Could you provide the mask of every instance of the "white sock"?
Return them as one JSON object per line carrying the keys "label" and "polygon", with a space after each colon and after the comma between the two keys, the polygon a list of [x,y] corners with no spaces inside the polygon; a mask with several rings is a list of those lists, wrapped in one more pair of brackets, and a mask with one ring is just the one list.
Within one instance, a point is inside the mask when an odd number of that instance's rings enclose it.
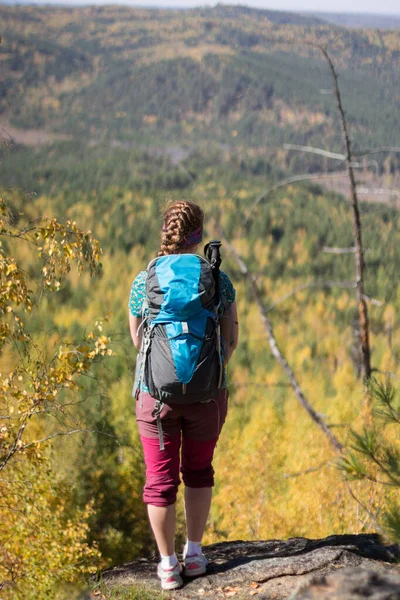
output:
{"label": "white sock", "polygon": [[187,540],[185,544],[184,551],[184,555],[187,556],[200,555],[202,552],[201,542],[196,542],[188,540]]}
{"label": "white sock", "polygon": [[165,556],[161,554],[160,553],[161,561],[161,565],[163,569],[169,569],[175,567],[178,563],[178,561],[175,552],[173,555],[169,556]]}

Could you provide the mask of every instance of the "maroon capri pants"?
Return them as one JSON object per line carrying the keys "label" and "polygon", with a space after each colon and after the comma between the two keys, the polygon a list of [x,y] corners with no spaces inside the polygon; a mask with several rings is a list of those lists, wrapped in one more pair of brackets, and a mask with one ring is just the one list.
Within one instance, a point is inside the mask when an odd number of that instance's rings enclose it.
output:
{"label": "maroon capri pants", "polygon": [[228,390],[223,388],[215,399],[188,405],[173,404],[164,406],[160,415],[164,439],[164,450],[161,450],[156,417],[152,416],[156,399],[143,391],[141,401],[136,400],[136,418],[143,447],[146,470],[146,480],[143,496],[144,503],[156,506],[167,506],[175,503],[180,479],[179,470],[185,485],[194,488],[212,487],[214,483],[214,473],[212,462],[214,450],[227,414]]}

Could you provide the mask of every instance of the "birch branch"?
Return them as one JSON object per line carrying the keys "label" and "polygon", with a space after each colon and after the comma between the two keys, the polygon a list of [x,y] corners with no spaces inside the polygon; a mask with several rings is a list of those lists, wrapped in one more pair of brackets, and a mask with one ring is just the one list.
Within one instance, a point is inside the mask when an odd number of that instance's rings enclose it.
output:
{"label": "birch branch", "polygon": [[365,301],[369,302],[373,305],[381,307],[382,306],[386,303],[385,302],[368,296],[365,294],[364,293],[363,297]]}
{"label": "birch branch", "polygon": [[[244,221],[245,226],[248,222],[252,212],[259,203],[272,193],[277,190],[293,183],[296,183],[321,179],[327,179],[341,177],[348,177],[348,170],[341,170],[339,171],[335,171],[315,173],[297,175],[292,177],[286,178],[275,184],[262,193],[253,203],[250,207],[247,215]],[[352,164],[352,168],[363,168],[363,166],[359,163]]]}
{"label": "birch branch", "polygon": [[366,195],[367,194],[382,195],[386,196],[387,195],[391,195],[395,196],[400,197],[400,190],[395,190],[397,189],[392,190],[387,188],[375,188],[359,187],[357,188],[358,194]]}
{"label": "birch branch", "polygon": [[364,503],[359,500],[359,499],[354,493],[348,481],[345,480],[344,482],[347,489],[353,499],[365,512],[374,524],[374,525],[376,529],[381,535],[385,535],[384,531],[380,526],[377,520],[376,515],[373,514]]}
{"label": "birch branch", "polygon": [[275,191],[288,185],[295,183],[306,181],[330,178],[343,177],[347,177],[347,171],[342,171],[332,172],[318,173],[306,174],[294,176],[285,179],[279,182],[268,189],[259,196],[253,203],[250,207],[249,211],[245,219],[244,224],[246,225],[250,218],[252,212],[257,205],[269,195]]}
{"label": "birch branch", "polygon": [[0,465],[0,471],[2,471],[8,462],[16,452],[18,452],[22,445],[21,439],[29,420],[31,416],[29,413],[22,418],[21,423],[14,440],[11,446],[7,455],[5,456]]}
{"label": "birch branch", "polygon": [[24,450],[28,448],[48,441],[56,437],[61,436],[72,435],[78,433],[94,433],[104,435],[113,439],[117,441],[119,446],[119,442],[117,437],[104,431],[87,429],[85,428],[79,429],[71,430],[64,432],[58,432],[50,435],[41,439],[31,442],[20,447],[20,450]]}
{"label": "birch branch", "polygon": [[325,253],[340,254],[346,254],[355,253],[356,250],[355,247],[344,248],[332,247],[323,247],[321,251]]}
{"label": "birch branch", "polygon": [[[285,149],[303,152],[306,153],[312,153],[343,162],[347,161],[346,160],[346,155],[344,154],[332,152],[327,150],[311,146],[306,146],[291,144],[284,144],[283,147]],[[379,165],[376,160],[366,162],[364,161],[363,163],[357,162],[352,163],[353,168],[360,168],[373,167],[378,171]]]}
{"label": "birch branch", "polygon": [[337,160],[345,161],[347,157],[343,154],[336,153],[319,148],[314,147],[310,146],[306,146],[291,144],[284,144],[283,147],[285,149],[317,154],[325,157],[330,158]]}
{"label": "birch branch", "polygon": [[281,476],[286,479],[292,478],[296,478],[300,476],[315,472],[320,470],[329,464],[330,464],[330,461],[325,461],[319,465],[305,470],[293,473],[285,473]]}

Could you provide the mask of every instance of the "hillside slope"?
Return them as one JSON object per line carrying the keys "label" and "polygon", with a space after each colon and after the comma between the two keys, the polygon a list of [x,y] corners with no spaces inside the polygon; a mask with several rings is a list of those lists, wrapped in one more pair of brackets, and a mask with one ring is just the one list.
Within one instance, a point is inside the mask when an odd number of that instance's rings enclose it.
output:
{"label": "hillside slope", "polygon": [[400,29],[400,15],[368,14],[345,13],[312,12],[302,13],[302,16],[307,17],[315,16],[317,19],[343,27],[347,27],[361,29],[385,29],[396,30]]}
{"label": "hillside slope", "polygon": [[309,42],[327,45],[338,69],[347,113],[359,146],[395,145],[400,129],[397,107],[400,94],[398,63],[400,55],[400,35],[389,31],[352,31],[319,23],[317,19],[275,12],[225,6],[184,11],[149,10],[120,7],[95,7],[73,8],[2,6],[0,12],[5,32],[0,48],[1,76],[0,119],[20,128],[42,128],[60,133],[94,139],[104,138],[135,142],[139,139],[193,143],[203,140],[263,149],[277,146],[285,142],[329,144],[336,150],[341,146],[340,133],[329,71],[319,51],[303,44]]}

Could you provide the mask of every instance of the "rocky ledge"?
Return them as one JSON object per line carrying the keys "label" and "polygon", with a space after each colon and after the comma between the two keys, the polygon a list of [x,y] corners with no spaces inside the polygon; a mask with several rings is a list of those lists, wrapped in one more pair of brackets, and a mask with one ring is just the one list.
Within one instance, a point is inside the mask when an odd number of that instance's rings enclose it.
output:
{"label": "rocky ledge", "polygon": [[[275,540],[248,542],[240,541],[220,543],[208,546],[204,550],[210,562],[207,575],[191,580],[185,580],[184,587],[168,594],[171,599],[181,600],[208,599],[218,600],[232,597],[236,600],[251,598],[262,600],[282,599],[301,600],[365,600],[400,600],[400,547],[396,545],[386,546],[376,534],[334,535],[324,539],[314,540],[302,538],[292,538],[285,541]],[[130,586],[140,585],[158,593],[160,589],[156,574],[156,562],[142,559],[106,570],[102,574],[103,581],[108,587],[116,584]]]}

